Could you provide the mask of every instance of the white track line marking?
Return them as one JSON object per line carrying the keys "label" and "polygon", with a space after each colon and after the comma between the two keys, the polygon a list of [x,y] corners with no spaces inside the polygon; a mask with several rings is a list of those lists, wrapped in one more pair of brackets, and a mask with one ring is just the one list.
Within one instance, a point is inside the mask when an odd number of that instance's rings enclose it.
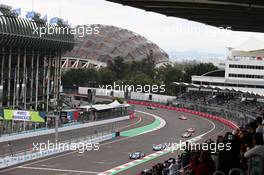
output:
{"label": "white track line marking", "polygon": [[62,169],[50,168],[31,167],[27,167],[21,166],[17,168],[25,169],[36,170],[40,170],[55,171],[65,172],[78,173],[92,174],[96,174],[100,172],[87,171],[73,170]]}
{"label": "white track line marking", "polygon": [[122,129],[133,126],[141,122],[142,121],[142,117],[139,117],[139,120],[136,122],[132,124],[125,126],[117,128],[118,130]]}

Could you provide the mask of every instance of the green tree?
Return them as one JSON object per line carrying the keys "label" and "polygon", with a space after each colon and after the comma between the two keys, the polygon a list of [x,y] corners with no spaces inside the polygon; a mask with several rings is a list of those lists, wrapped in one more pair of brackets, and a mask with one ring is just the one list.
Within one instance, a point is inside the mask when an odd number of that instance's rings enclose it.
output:
{"label": "green tree", "polygon": [[109,69],[115,73],[117,79],[122,79],[125,75],[126,71],[128,68],[126,63],[124,63],[124,59],[120,57],[116,57],[113,61],[114,62],[109,62]]}
{"label": "green tree", "polygon": [[102,69],[98,69],[100,70],[98,71],[100,79],[99,84],[103,85],[107,85],[111,84],[115,81],[116,77],[115,73],[111,70],[107,68],[100,68]]}
{"label": "green tree", "polygon": [[64,87],[68,87],[69,88],[75,86],[96,86],[96,83],[97,85],[99,79],[98,72],[94,69],[73,69],[68,71],[62,75],[62,83]]}
{"label": "green tree", "polygon": [[218,68],[211,63],[200,63],[198,64],[190,64],[186,65],[186,67],[184,71],[185,71],[185,75],[183,80],[186,82],[191,82],[191,76],[195,75],[199,76],[211,71],[215,70]]}
{"label": "green tree", "polygon": [[164,83],[166,87],[166,94],[168,94],[175,95],[180,89],[180,88],[172,84],[174,82],[182,82],[183,74],[182,70],[176,67],[172,67],[170,68],[169,68],[165,74],[164,81]]}

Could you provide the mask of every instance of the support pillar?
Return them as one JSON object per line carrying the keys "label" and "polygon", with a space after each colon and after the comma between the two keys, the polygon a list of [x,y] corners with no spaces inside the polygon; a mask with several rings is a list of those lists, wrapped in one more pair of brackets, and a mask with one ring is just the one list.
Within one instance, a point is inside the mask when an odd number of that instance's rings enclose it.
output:
{"label": "support pillar", "polygon": [[19,95],[20,81],[20,59],[21,53],[19,48],[17,58],[17,67],[16,74],[17,72],[16,77],[16,85],[15,83],[16,88],[15,95],[16,93],[15,103],[17,107],[19,104],[19,97],[20,99]]}
{"label": "support pillar", "polygon": [[32,105],[33,101],[33,88],[34,74],[34,50],[32,51],[31,60],[31,74],[30,89],[30,102]]}
{"label": "support pillar", "polygon": [[0,86],[0,108],[4,107],[3,106],[3,96],[4,80],[4,72],[5,56],[5,51],[4,47],[0,49],[2,50],[1,60],[1,71]]}
{"label": "support pillar", "polygon": [[27,96],[27,74],[26,59],[26,55],[27,53],[25,48],[24,52],[23,61],[23,80],[22,87],[22,91],[23,97],[22,95],[23,106],[24,110],[26,110]]}
{"label": "support pillar", "polygon": [[50,76],[51,62],[51,53],[50,55],[47,62],[48,62],[47,73],[47,81],[46,96],[47,94],[46,99],[46,112],[50,111],[49,110],[49,99],[50,95],[49,97],[50,89]]}
{"label": "support pillar", "polygon": [[38,97],[39,83],[39,60],[40,54],[38,50],[36,61],[36,68],[35,83],[35,90],[36,88],[35,95],[35,109],[37,112],[38,102]]}
{"label": "support pillar", "polygon": [[11,70],[12,72],[11,67],[12,52],[11,48],[9,51],[8,62],[8,87],[7,91],[8,89],[7,96],[7,106],[10,107],[11,93]]}

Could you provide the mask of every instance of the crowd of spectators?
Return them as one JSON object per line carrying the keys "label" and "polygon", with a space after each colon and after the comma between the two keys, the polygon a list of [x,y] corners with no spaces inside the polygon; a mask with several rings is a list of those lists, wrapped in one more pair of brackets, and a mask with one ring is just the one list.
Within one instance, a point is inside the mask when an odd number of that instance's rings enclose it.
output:
{"label": "crowd of spectators", "polygon": [[257,117],[256,120],[251,122],[246,125],[239,128],[231,132],[227,132],[224,136],[219,135],[217,139],[213,140],[210,139],[204,142],[210,145],[210,144],[219,145],[220,143],[225,144],[229,143],[231,145],[231,149],[217,149],[214,153],[212,150],[194,149],[187,144],[186,149],[179,155],[175,158],[171,158],[163,163],[159,163],[155,165],[150,169],[145,170],[140,173],[140,175],[181,175],[185,174],[192,175],[218,175],[216,174],[225,175],[235,175],[243,173],[251,175],[264,175],[264,126],[262,117]]}
{"label": "crowd of spectators", "polygon": [[208,105],[220,107],[226,109],[231,109],[240,112],[252,115],[253,116],[261,116],[261,115],[264,111],[264,103],[260,101],[258,101],[256,96],[252,95],[248,95],[247,97],[242,97],[241,94],[235,93],[216,93],[214,94],[206,92],[194,92],[190,91],[179,95],[176,100],[181,100],[191,102],[198,104]]}

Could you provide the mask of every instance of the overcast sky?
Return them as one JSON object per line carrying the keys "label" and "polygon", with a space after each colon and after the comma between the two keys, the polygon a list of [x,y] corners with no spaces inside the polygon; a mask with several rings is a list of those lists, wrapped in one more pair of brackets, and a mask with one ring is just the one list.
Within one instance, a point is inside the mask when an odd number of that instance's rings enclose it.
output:
{"label": "overcast sky", "polygon": [[166,16],[142,10],[105,1],[106,0],[27,0],[1,0],[0,2],[7,5],[10,5],[14,8],[21,8],[22,12],[22,17],[24,17],[26,12],[32,10],[39,12],[43,15],[47,14],[49,19],[57,16],[69,21],[72,25],[83,24],[106,24],[128,29],[144,36],[153,42],[157,44],[166,51],[201,51],[215,53],[225,53],[225,47],[235,47],[241,44],[251,36],[264,40],[264,34],[237,32],[222,30],[202,24],[172,17],[166,17]]}

